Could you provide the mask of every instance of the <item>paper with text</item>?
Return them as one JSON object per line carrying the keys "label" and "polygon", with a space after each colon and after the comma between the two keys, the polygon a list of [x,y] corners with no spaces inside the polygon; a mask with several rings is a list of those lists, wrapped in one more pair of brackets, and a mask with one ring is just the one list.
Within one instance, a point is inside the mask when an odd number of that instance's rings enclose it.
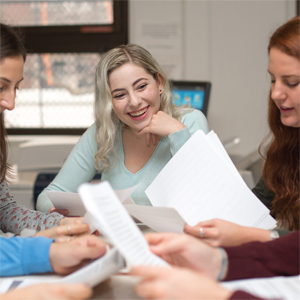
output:
{"label": "paper with text", "polygon": [[116,248],[112,248],[102,257],[98,259],[93,261],[87,265],[75,272],[69,275],[64,277],[60,282],[69,283],[79,283],[81,282],[86,283],[93,287],[106,279],[110,276],[116,273],[121,269],[125,267],[125,261]]}
{"label": "paper with text", "polygon": [[130,267],[136,265],[167,265],[167,263],[149,251],[149,247],[143,235],[119,200],[115,193],[108,182],[105,181],[98,184],[83,184],[77,189],[86,209],[93,217],[98,222],[100,227],[104,229],[104,234],[110,240],[123,256]]}
{"label": "paper with text", "polygon": [[215,140],[216,136],[212,134],[207,136],[203,132],[199,130],[184,144],[167,164],[150,185],[145,192],[153,206],[168,207],[173,207],[189,225],[195,226],[198,222],[215,218],[219,218],[245,226],[254,226],[267,229],[263,226],[267,223],[269,227],[270,222],[262,222],[266,217],[269,221],[273,219],[271,229],[275,226],[276,222],[273,218],[269,216],[269,211],[256,197],[242,180],[234,166],[230,166],[230,162],[225,158]]}

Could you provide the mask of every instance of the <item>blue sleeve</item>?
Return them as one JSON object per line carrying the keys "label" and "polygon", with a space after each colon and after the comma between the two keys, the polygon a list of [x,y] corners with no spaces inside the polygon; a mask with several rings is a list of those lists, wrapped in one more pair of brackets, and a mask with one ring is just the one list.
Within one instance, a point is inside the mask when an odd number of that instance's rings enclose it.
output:
{"label": "blue sleeve", "polygon": [[26,275],[36,273],[42,273],[53,272],[50,262],[49,256],[50,246],[53,241],[53,239],[42,237],[26,238],[16,237],[11,238],[0,238],[0,277]]}

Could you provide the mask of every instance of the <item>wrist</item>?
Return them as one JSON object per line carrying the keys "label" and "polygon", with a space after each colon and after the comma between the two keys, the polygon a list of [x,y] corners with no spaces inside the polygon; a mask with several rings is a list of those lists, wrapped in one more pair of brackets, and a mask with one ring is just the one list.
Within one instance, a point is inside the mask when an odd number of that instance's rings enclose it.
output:
{"label": "wrist", "polygon": [[248,227],[244,227],[244,235],[243,233],[244,238],[243,243],[246,243],[254,241],[265,242],[270,241],[270,231],[268,230],[258,228]]}
{"label": "wrist", "polygon": [[[213,248],[210,258],[207,259],[208,263],[207,270],[206,268],[206,273],[210,275],[214,279],[219,281],[223,279],[223,278],[227,273],[227,266],[224,270],[224,264],[227,265],[227,255],[224,249],[220,247],[216,248]],[[224,259],[224,255],[226,255],[225,258],[225,262]],[[221,251],[223,250],[224,252]],[[221,275],[224,274],[223,276]]]}
{"label": "wrist", "polygon": [[221,254],[220,266],[218,275],[217,276],[217,280],[220,281],[221,281],[226,277],[228,268],[228,259],[226,251],[223,248],[219,247],[218,249]]}
{"label": "wrist", "polygon": [[54,273],[59,273],[57,269],[56,255],[57,251],[56,246],[57,248],[57,244],[53,241],[51,245],[50,244],[49,253],[49,261],[51,266]]}

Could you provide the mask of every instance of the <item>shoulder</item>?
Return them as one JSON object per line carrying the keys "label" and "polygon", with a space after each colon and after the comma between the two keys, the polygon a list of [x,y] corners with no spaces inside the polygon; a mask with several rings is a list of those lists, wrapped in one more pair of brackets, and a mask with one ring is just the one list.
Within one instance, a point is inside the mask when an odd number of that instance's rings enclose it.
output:
{"label": "shoulder", "polygon": [[201,119],[206,121],[206,117],[204,115],[200,110],[195,109],[191,109],[186,112],[184,111],[182,115],[182,122],[184,122],[186,120],[194,120],[198,119],[197,120]]}
{"label": "shoulder", "polygon": [[0,194],[2,198],[2,195],[6,195],[9,191],[8,184],[7,186],[7,181],[5,180],[1,183],[0,184]]}
{"label": "shoulder", "polygon": [[206,118],[203,113],[200,110],[194,109],[187,111],[182,117],[182,119],[181,121],[185,126],[189,128],[191,134],[198,130],[203,130],[203,132],[207,134],[209,131],[209,127]]}
{"label": "shoulder", "polygon": [[94,122],[83,134],[81,138],[80,137],[81,142],[84,141],[84,142],[88,141],[90,143],[94,143],[95,141],[96,126]]}
{"label": "shoulder", "polygon": [[95,134],[96,131],[95,124],[93,124],[85,131],[76,144],[72,151],[72,154],[77,153],[82,153],[82,151],[90,151],[95,152],[97,148],[97,146]]}
{"label": "shoulder", "polygon": [[93,138],[96,132],[96,125],[94,122],[84,133],[83,135],[93,136]]}

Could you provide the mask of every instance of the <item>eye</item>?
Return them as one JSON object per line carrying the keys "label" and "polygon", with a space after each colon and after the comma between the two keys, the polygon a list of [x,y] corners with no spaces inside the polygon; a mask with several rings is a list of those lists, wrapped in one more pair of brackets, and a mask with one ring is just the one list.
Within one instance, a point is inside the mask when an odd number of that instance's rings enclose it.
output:
{"label": "eye", "polygon": [[113,98],[116,99],[120,99],[124,97],[125,95],[125,93],[120,93],[122,94],[117,94],[113,95]]}
{"label": "eye", "polygon": [[273,85],[275,82],[275,78],[272,76],[270,76],[271,82]]}
{"label": "eye", "polygon": [[148,84],[144,83],[138,86],[138,90],[142,90],[146,88],[147,85]]}
{"label": "eye", "polygon": [[294,87],[298,86],[299,82],[293,83],[291,83],[287,82],[286,85],[291,88],[296,88]]}

